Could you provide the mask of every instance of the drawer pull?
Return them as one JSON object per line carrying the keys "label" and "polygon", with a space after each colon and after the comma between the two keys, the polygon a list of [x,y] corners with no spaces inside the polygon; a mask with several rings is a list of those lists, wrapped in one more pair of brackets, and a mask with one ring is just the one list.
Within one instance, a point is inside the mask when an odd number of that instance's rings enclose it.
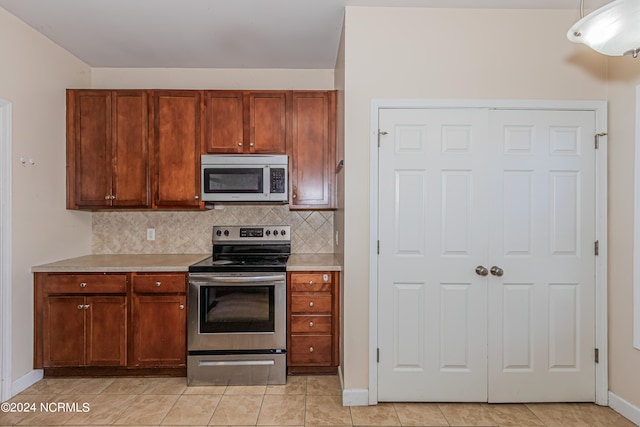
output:
{"label": "drawer pull", "polygon": [[313,286],[314,284],[313,280],[310,280],[309,282],[309,286]]}
{"label": "drawer pull", "polygon": [[309,307],[314,307],[314,302],[312,301],[309,302]]}
{"label": "drawer pull", "polygon": [[309,327],[313,327],[314,326],[314,322],[312,321],[309,322]]}
{"label": "drawer pull", "polygon": [[161,282],[159,281],[158,280],[155,284],[156,287],[160,287],[161,286]]}
{"label": "drawer pull", "polygon": [[184,310],[184,305],[182,304],[180,304],[179,307],[180,310]]}
{"label": "drawer pull", "polygon": [[87,283],[85,282],[81,282],[79,286],[82,288],[85,288],[87,285]]}
{"label": "drawer pull", "polygon": [[313,346],[309,347],[309,352],[312,353],[314,352],[314,348],[312,347]]}

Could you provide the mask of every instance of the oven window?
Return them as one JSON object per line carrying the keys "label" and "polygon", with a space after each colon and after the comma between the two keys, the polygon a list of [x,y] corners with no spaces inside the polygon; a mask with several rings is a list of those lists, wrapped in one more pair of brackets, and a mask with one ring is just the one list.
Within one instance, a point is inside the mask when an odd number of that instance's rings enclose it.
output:
{"label": "oven window", "polygon": [[204,168],[204,178],[205,193],[263,193],[263,168]]}
{"label": "oven window", "polygon": [[200,333],[264,332],[274,332],[275,328],[274,313],[274,286],[202,286],[200,290]]}

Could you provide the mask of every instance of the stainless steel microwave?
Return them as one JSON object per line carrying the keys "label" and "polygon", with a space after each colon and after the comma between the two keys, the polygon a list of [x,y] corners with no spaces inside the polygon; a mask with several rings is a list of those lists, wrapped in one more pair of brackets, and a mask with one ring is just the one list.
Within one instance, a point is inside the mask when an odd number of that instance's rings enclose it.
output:
{"label": "stainless steel microwave", "polygon": [[270,201],[283,202],[288,201],[288,157],[284,155],[201,155],[201,178],[202,200],[206,202]]}

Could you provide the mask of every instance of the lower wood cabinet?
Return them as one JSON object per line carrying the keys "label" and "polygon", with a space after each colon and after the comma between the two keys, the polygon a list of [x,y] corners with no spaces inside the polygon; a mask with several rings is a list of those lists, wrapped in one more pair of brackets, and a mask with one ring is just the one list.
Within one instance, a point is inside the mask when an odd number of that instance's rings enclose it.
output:
{"label": "lower wood cabinet", "polygon": [[336,373],[339,360],[339,273],[334,271],[311,271],[307,272],[288,272],[287,304],[288,310],[287,335],[287,364],[289,373]]}
{"label": "lower wood cabinet", "polygon": [[186,278],[184,274],[133,274],[132,323],[132,332],[133,352],[131,364],[138,366],[152,367],[157,366],[186,366]]}
{"label": "lower wood cabinet", "polygon": [[[62,374],[92,373],[92,375],[137,373],[144,368],[166,368],[163,374],[185,375],[186,368],[186,273],[35,273],[35,326],[34,367]],[[68,368],[81,368],[74,371]]]}

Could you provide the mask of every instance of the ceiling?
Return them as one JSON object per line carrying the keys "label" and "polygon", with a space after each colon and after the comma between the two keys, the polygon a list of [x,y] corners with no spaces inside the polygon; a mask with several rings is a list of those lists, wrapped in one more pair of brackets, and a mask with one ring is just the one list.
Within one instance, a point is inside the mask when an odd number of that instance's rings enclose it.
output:
{"label": "ceiling", "polygon": [[[345,6],[443,7],[455,8],[556,9],[574,9],[578,11],[580,0],[0,0],[0,6],[93,67],[228,68],[263,68],[330,69],[334,68],[343,20]],[[585,7],[592,10],[605,4],[610,0],[585,0]]]}

